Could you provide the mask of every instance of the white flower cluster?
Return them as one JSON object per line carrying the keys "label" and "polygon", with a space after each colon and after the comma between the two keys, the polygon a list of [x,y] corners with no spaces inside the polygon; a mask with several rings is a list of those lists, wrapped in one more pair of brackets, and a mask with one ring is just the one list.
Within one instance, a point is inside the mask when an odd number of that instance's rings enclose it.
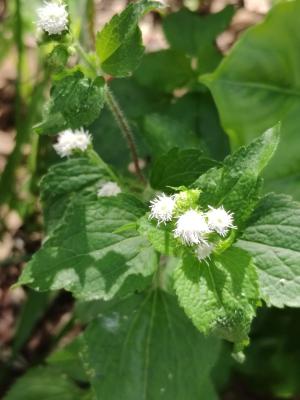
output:
{"label": "white flower cluster", "polygon": [[74,151],[79,150],[83,152],[86,151],[91,144],[92,139],[90,134],[82,129],[73,131],[70,129],[64,131],[59,134],[57,143],[53,146],[55,150],[60,157],[67,157],[71,156]]}
{"label": "white flower cluster", "polygon": [[150,216],[151,219],[155,219],[159,222],[157,224],[164,223],[171,221],[173,217],[173,213],[175,205],[175,196],[167,196],[164,194],[160,195],[158,195],[155,199],[150,202],[150,207],[151,211]]}
{"label": "white flower cluster", "polygon": [[60,34],[67,29],[68,25],[68,13],[66,9],[66,5],[60,2],[56,1],[49,2],[45,2],[44,5],[37,10],[37,14],[38,18],[37,23],[38,27],[49,34],[49,35]]}
{"label": "white flower cluster", "polygon": [[98,197],[110,197],[117,196],[120,192],[121,194],[121,189],[118,185],[117,183],[111,181],[103,184],[98,191],[97,194]]}
{"label": "white flower cluster", "polygon": [[209,235],[214,232],[223,237],[227,235],[230,229],[236,228],[233,224],[233,215],[231,212],[227,212],[222,206],[218,208],[209,207],[208,212],[202,212],[197,209],[191,208],[179,215],[175,217],[174,212],[176,208],[176,201],[183,198],[182,193],[178,195],[168,196],[164,194],[158,195],[155,199],[151,201],[150,208],[150,219],[156,219],[158,224],[170,222],[173,218],[177,218],[173,232],[175,237],[180,239],[183,244],[190,246],[196,245],[196,254],[199,260],[203,260],[209,257],[214,249],[214,244],[209,241]]}

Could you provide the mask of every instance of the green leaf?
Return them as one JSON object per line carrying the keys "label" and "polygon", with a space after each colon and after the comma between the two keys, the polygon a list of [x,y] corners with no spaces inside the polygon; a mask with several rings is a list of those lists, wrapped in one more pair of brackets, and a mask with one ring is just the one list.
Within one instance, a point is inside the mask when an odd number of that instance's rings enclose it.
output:
{"label": "green leaf", "polygon": [[300,157],[299,153],[300,141],[299,130],[300,118],[299,107],[295,106],[284,118],[281,124],[281,140],[279,144],[278,149],[272,161],[266,170],[264,175],[266,183],[266,192],[275,191],[278,193],[286,193],[292,195],[295,199],[300,200]]}
{"label": "green leaf", "polygon": [[54,135],[68,128],[68,124],[61,113],[51,113],[50,109],[49,108],[49,103],[47,108],[45,112],[43,121],[39,123],[38,123],[33,127],[37,134],[46,135]]}
{"label": "green leaf", "polygon": [[207,43],[213,43],[219,34],[223,32],[229,24],[234,12],[234,7],[230,6],[226,6],[221,12],[204,16],[199,16],[199,14],[191,12],[186,9],[182,9],[178,12],[169,14],[163,21],[163,28],[168,41],[172,48],[183,52],[192,56],[197,56],[202,47],[207,46]]}
{"label": "green leaf", "polygon": [[82,351],[82,347],[83,345],[81,336],[78,336],[70,343],[64,347],[59,349],[55,351],[46,359],[47,365],[60,372],[66,375],[74,380],[78,382],[83,382],[87,383],[88,379],[82,364],[82,361],[80,355]]}
{"label": "green leaf", "polygon": [[[43,122],[37,126],[38,133],[45,134],[56,134],[62,129],[68,126],[74,129],[89,125],[98,117],[104,104],[104,78],[98,77],[94,80],[85,77],[82,73],[78,71],[55,82],[51,90],[51,97],[46,116]],[[54,117],[54,123],[52,120]]]}
{"label": "green leaf", "polygon": [[165,153],[174,147],[187,148],[200,148],[200,141],[194,130],[185,131],[185,121],[177,120],[168,115],[155,113],[156,114],[149,114],[145,116],[143,126],[145,139],[153,151],[153,153],[157,155]]}
{"label": "green leaf", "polygon": [[[106,399],[154,400],[161,398],[173,400],[192,400],[200,398],[203,393],[203,387],[207,388],[208,375],[217,358],[219,350],[219,342],[212,338],[204,338],[192,325],[178,306],[174,298],[161,291],[153,291],[147,294],[133,296],[118,303],[107,304],[105,308],[96,320],[90,324],[84,334],[86,346],[83,359],[98,399]],[[204,397],[210,400],[214,397]]]}
{"label": "green leaf", "polygon": [[196,181],[193,186],[202,190],[203,192],[200,197],[200,202],[204,205],[218,206],[222,205],[227,209],[234,213],[234,220],[236,224],[243,224],[253,211],[258,201],[261,187],[261,181],[259,177],[273,155],[277,147],[279,139],[278,127],[268,131],[249,145],[241,148],[235,153],[225,159],[223,168],[210,170]]}
{"label": "green leaf", "polygon": [[[270,189],[279,190],[283,188],[290,193],[298,193],[299,181],[299,166],[300,158],[298,149],[300,144],[298,131],[299,123],[300,95],[300,59],[298,50],[300,37],[298,16],[300,12],[300,1],[291,1],[273,7],[264,22],[248,30],[239,41],[215,72],[204,79],[212,92],[218,107],[223,125],[235,146],[246,144],[271,126],[282,120],[282,139],[276,156],[266,172]],[[289,179],[291,183],[287,186],[277,185],[277,181],[283,178]],[[296,175],[297,179],[293,180]]]}
{"label": "green leaf", "polygon": [[247,348],[245,353],[246,359],[244,364],[239,365],[239,370],[245,375],[254,383],[254,387],[259,391],[263,388],[265,393],[273,393],[273,398],[284,399],[296,399],[300,391],[300,384],[299,380],[300,370],[299,360],[300,356],[299,341],[300,329],[299,318],[300,316],[299,309],[278,309],[272,308],[265,308],[260,314],[253,325],[253,333],[252,345]]}
{"label": "green leaf", "polygon": [[167,186],[173,187],[188,186],[194,182],[198,177],[209,169],[216,165],[216,162],[208,158],[204,157],[203,152],[197,149],[178,150],[178,148],[174,148],[167,153],[156,160],[151,171],[150,180],[151,186],[155,189],[168,191]]}
{"label": "green leaf", "polygon": [[255,315],[255,311],[258,303],[259,295],[256,272],[250,256],[246,252],[234,247],[232,247],[220,255],[214,257],[208,262],[199,262],[194,255],[187,255],[183,259],[182,264],[174,273],[175,289],[180,303],[188,316],[199,330],[205,334],[215,334],[230,341],[240,343],[246,343],[248,339],[248,334],[251,322]]}
{"label": "green leaf", "polygon": [[28,372],[15,383],[4,398],[4,400],[51,400],[55,399],[64,400],[83,400],[83,396],[85,392],[78,387],[62,373],[58,372],[51,368],[41,367],[37,367],[32,369]]}
{"label": "green leaf", "polygon": [[172,230],[175,228],[169,225],[165,225],[157,226],[157,222],[149,220],[149,215],[147,214],[138,221],[138,230],[142,236],[146,236],[155,249],[157,251],[168,256],[173,255],[178,255],[179,247],[178,241],[174,237]]}
{"label": "green leaf", "polygon": [[300,203],[293,201],[289,196],[270,194],[262,199],[242,236],[237,245],[246,250],[252,255],[259,275],[261,291],[267,302],[274,306],[279,307],[287,306],[292,307],[300,307]]}
{"label": "green leaf", "polygon": [[101,67],[103,71],[114,76],[121,77],[129,75],[137,66],[144,52],[144,48],[142,44],[141,33],[138,24],[141,17],[148,12],[160,7],[160,3],[153,1],[141,0],[134,3],[129,4],[127,8],[121,13],[114,16],[97,35],[96,44],[96,50],[100,61]]}
{"label": "green leaf", "polygon": [[[118,100],[122,109],[129,120],[135,136],[137,146],[139,150],[139,154],[141,158],[150,158],[149,150],[145,144],[143,139],[142,118],[146,115],[165,108],[169,101],[169,95],[162,95],[161,92],[157,92],[152,88],[141,87],[132,77],[127,79],[116,79],[111,82],[110,87]],[[120,134],[119,129],[110,111],[105,106],[98,119],[89,129],[94,135],[94,146],[97,151],[105,161],[111,163],[120,170],[128,173],[128,165],[131,161],[127,146],[124,140],[120,139]],[[99,132],[106,132],[102,136]]]}
{"label": "green leaf", "polygon": [[48,56],[46,62],[51,71],[56,72],[56,73],[61,71],[66,65],[69,57],[69,53],[68,49],[65,45],[61,44],[60,44],[55,47],[54,48]]}
{"label": "green leaf", "polygon": [[164,114],[167,114],[181,126],[182,132],[178,133],[179,137],[178,140],[186,137],[186,131],[195,131],[195,134],[201,138],[201,148],[208,156],[218,160],[223,160],[225,156],[229,154],[229,146],[227,136],[221,127],[217,110],[213,100],[209,92],[202,92],[200,93],[188,93],[172,102],[170,106],[167,110],[164,110]]}
{"label": "green leaf", "polygon": [[66,210],[71,201],[74,196],[91,196],[96,198],[97,188],[105,181],[111,180],[106,171],[93,163],[87,158],[72,158],[51,167],[41,181],[41,199],[43,206],[46,229],[49,232],[61,221]]}
{"label": "green leaf", "polygon": [[49,299],[50,297],[48,293],[39,293],[32,290],[28,290],[26,294],[27,296],[23,306],[18,315],[17,327],[11,347],[12,349],[12,357],[16,356],[26,343],[29,339],[36,325],[39,320],[44,314],[49,304]]}
{"label": "green leaf", "polygon": [[76,297],[84,299],[109,299],[117,295],[124,295],[138,289],[142,289],[149,283],[156,268],[156,254],[147,241],[134,231],[126,231],[118,234],[113,232],[124,225],[138,220],[146,211],[144,205],[132,196],[122,194],[115,197],[105,197],[88,200],[79,198],[74,200],[68,209],[63,222],[55,229],[50,237],[27,265],[20,278],[18,284],[27,284],[36,290],[42,291],[64,289],[72,292]]}
{"label": "green leaf", "polygon": [[154,87],[159,91],[168,92],[172,93],[176,88],[180,88],[188,84],[195,76],[195,74],[191,67],[191,61],[185,54],[171,49],[166,49],[146,54],[141,63],[134,76],[141,85],[148,87]]}
{"label": "green leaf", "polygon": [[[163,21],[163,28],[167,39],[170,44],[172,49],[183,52],[198,59],[198,72],[205,72],[212,71],[218,64],[222,57],[215,44],[217,36],[225,30],[229,24],[234,13],[234,6],[226,6],[221,12],[204,16],[199,16],[199,14],[191,12],[186,9],[182,9],[178,12],[169,14]],[[180,26],[180,32],[179,34],[178,28]]]}

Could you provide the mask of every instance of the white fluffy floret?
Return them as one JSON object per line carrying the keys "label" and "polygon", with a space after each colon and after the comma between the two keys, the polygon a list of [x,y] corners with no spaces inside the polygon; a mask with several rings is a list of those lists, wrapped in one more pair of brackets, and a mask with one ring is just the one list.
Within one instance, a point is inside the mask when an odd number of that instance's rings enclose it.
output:
{"label": "white fluffy floret", "polygon": [[111,181],[109,182],[104,183],[98,191],[97,193],[98,197],[108,197],[117,196],[120,192],[121,194],[121,189],[118,185],[117,183]]}
{"label": "white fluffy floret", "polygon": [[209,207],[210,209],[206,214],[207,219],[208,223],[210,229],[217,232],[218,234],[222,236],[226,236],[226,235],[230,229],[235,228],[233,224],[233,214],[230,212],[228,212],[222,207],[217,208]]}
{"label": "white fluffy floret", "polygon": [[155,199],[151,201],[150,210],[151,210],[150,215],[150,219],[156,219],[158,222],[158,224],[163,223],[165,223],[172,220],[174,208],[175,206],[175,201],[174,196],[168,196],[164,194],[160,194],[162,195],[158,195]]}
{"label": "white fluffy floret", "polygon": [[82,129],[77,130],[73,131],[70,129],[64,131],[59,134],[57,143],[53,147],[60,157],[67,157],[72,155],[73,151],[78,150],[85,152],[91,143],[91,138],[90,134]]}
{"label": "white fluffy floret", "polygon": [[208,258],[210,258],[210,256],[214,248],[214,245],[210,243],[201,243],[197,246],[196,250],[196,254],[199,261],[202,261]]}
{"label": "white fluffy floret", "polygon": [[47,32],[49,35],[60,34],[67,29],[68,25],[68,14],[66,9],[66,5],[61,3],[57,1],[52,1],[50,2],[45,2],[44,5],[37,10],[38,21],[37,22],[38,27]]}
{"label": "white fluffy floret", "polygon": [[205,235],[209,233],[210,231],[204,214],[191,209],[183,214],[183,215],[179,217],[176,223],[176,228],[174,231],[174,236],[181,239],[184,244],[191,245],[195,244],[206,243]]}

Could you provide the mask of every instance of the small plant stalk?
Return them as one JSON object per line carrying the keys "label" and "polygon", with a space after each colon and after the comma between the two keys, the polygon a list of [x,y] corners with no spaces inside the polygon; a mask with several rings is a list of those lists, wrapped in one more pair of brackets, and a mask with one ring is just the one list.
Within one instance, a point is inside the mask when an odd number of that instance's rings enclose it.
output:
{"label": "small plant stalk", "polygon": [[116,121],[123,135],[127,142],[131,155],[134,165],[136,173],[140,180],[144,183],[147,183],[140,168],[138,156],[136,146],[134,140],[134,136],[128,121],[127,120],[116,99],[111,91],[107,85],[105,89],[106,102]]}
{"label": "small plant stalk", "polygon": [[[132,160],[134,164],[136,174],[141,181],[145,184],[146,182],[145,178],[140,168],[138,156],[133,133],[128,121],[123,112],[119,104],[114,95],[107,84],[105,87],[105,94],[106,102],[116,121],[128,145],[131,155]],[[87,55],[85,51],[81,46],[79,42],[75,42],[74,44],[77,51],[80,56],[85,62],[86,64],[97,76],[99,72],[98,72],[96,67],[92,64]]]}
{"label": "small plant stalk", "polygon": [[98,153],[93,150],[94,149],[89,149],[88,151],[88,155],[91,161],[96,165],[97,165],[105,170],[112,179],[114,181],[118,183],[120,183],[118,178],[116,174],[113,171],[102,159],[98,154]]}

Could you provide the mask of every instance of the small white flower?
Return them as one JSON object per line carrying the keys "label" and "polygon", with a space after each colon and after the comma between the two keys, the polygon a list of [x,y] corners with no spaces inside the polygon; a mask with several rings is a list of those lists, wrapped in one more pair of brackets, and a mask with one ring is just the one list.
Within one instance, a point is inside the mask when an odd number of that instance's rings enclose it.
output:
{"label": "small white flower", "polygon": [[219,235],[223,236],[227,236],[226,235],[230,229],[235,228],[233,224],[233,214],[229,212],[226,211],[223,207],[224,206],[217,208],[209,207],[210,209],[206,214],[208,224],[211,230],[216,231]]}
{"label": "small white flower", "polygon": [[150,202],[151,203],[150,208],[151,209],[150,216],[149,218],[158,220],[158,224],[161,223],[165,223],[172,220],[174,208],[175,206],[175,201],[174,196],[168,196],[164,194],[160,194],[162,195],[158,195],[155,199]]}
{"label": "small white flower", "polygon": [[44,5],[37,10],[38,21],[37,22],[38,27],[45,31],[50,35],[56,34],[60,34],[67,29],[68,23],[68,14],[66,9],[66,5],[61,3],[57,1],[53,1],[49,2],[45,2]]}
{"label": "small white flower", "polygon": [[200,243],[197,248],[196,250],[196,254],[199,261],[206,260],[204,259],[210,258],[210,256],[214,248],[214,245],[210,243]]}
{"label": "small white flower", "polygon": [[82,129],[73,131],[70,129],[64,131],[59,134],[57,143],[53,147],[60,157],[66,157],[71,156],[74,150],[86,151],[91,143],[91,138],[90,134]]}
{"label": "small white flower", "polygon": [[117,196],[120,192],[121,194],[121,189],[116,182],[112,182],[111,181],[109,182],[104,183],[98,191],[97,193],[98,197],[108,197]]}
{"label": "small white flower", "polygon": [[185,244],[190,245],[204,243],[206,243],[205,236],[207,234],[210,232],[208,225],[205,218],[204,214],[191,209],[183,214],[177,221],[176,225],[176,229],[174,231],[174,236],[180,238]]}

